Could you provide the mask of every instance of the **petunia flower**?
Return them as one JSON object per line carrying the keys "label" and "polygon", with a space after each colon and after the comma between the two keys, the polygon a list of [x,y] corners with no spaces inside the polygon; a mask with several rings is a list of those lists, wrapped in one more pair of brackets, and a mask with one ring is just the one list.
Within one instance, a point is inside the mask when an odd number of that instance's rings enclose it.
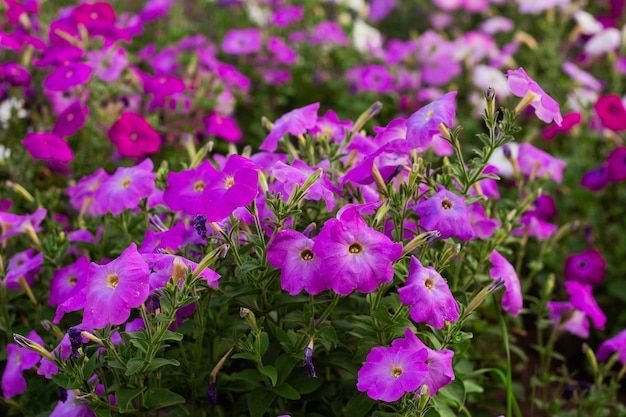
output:
{"label": "petunia flower", "polygon": [[329,287],[337,293],[345,296],[356,290],[363,293],[373,292],[381,284],[391,281],[394,273],[392,263],[400,258],[402,250],[401,244],[395,243],[383,234],[369,227],[365,221],[360,215],[357,207],[349,207],[338,214],[338,218],[332,218],[325,223],[316,239],[313,249],[313,253],[321,258],[320,271],[324,271]]}
{"label": "petunia flower", "polygon": [[414,208],[415,212],[420,216],[419,225],[428,231],[438,230],[441,234],[441,238],[444,239],[454,236],[464,241],[471,239],[474,235],[470,222],[467,208],[464,197],[455,194],[440,186],[438,192],[430,198],[420,201]]}
{"label": "petunia flower", "polygon": [[310,294],[315,295],[330,288],[320,270],[321,258],[312,251],[314,244],[314,240],[297,231],[288,229],[279,231],[270,241],[267,247],[267,259],[270,264],[275,267],[281,269],[281,288],[286,291],[291,295],[296,295],[303,290]]}
{"label": "petunia flower", "polygon": [[114,215],[118,215],[127,209],[136,209],[141,200],[148,197],[155,188],[155,183],[156,173],[152,173],[153,165],[151,159],[146,159],[135,167],[119,167],[113,175],[109,178],[99,187],[95,193],[95,199],[100,208],[101,212],[110,212]]}
{"label": "petunia flower", "polygon": [[518,97],[525,97],[527,94],[532,96],[531,106],[535,109],[535,113],[539,119],[547,123],[554,121],[557,125],[561,125],[562,121],[559,105],[553,98],[546,94],[544,90],[531,78],[527,74],[521,66],[518,70],[509,70],[507,74],[508,75],[509,87],[512,93]]}
{"label": "petunia flower", "polygon": [[493,266],[489,272],[490,276],[494,279],[503,279],[506,289],[504,294],[502,297],[502,303],[503,309],[513,316],[517,316],[522,307],[523,301],[521,288],[518,276],[515,270],[508,260],[494,250],[489,258]]}
{"label": "petunia flower", "polygon": [[563,116],[563,120],[560,126],[555,124],[548,127],[542,130],[542,134],[545,139],[550,140],[554,139],[558,133],[566,133],[570,132],[573,128],[581,123],[582,119],[582,114],[578,112],[573,112],[567,114]]}
{"label": "petunia flower", "polygon": [[76,62],[71,62],[58,67],[43,80],[43,85],[47,90],[54,91],[59,91],[63,92],[68,90],[73,87],[86,83],[89,79],[93,68],[88,64]]}
{"label": "petunia flower", "polygon": [[78,394],[73,390],[67,390],[67,399],[64,401],[59,400],[59,401],[49,417],[96,417],[96,414],[89,407],[87,403],[76,398]]}
{"label": "petunia flower", "polygon": [[242,133],[233,118],[223,116],[217,113],[213,113],[202,118],[205,125],[205,130],[208,135],[214,135],[222,138],[228,142],[238,142],[242,137]]}
{"label": "petunia flower", "polygon": [[626,147],[620,146],[611,151],[611,152],[607,158],[606,161],[608,168],[610,178],[612,182],[620,182],[626,180]]}
{"label": "petunia flower", "polygon": [[55,273],[50,283],[50,290],[48,302],[50,306],[58,306],[73,296],[76,292],[80,292],[86,285],[89,262],[86,256],[82,256],[75,262],[65,267],[58,269]]}
{"label": "petunia flower", "polygon": [[288,26],[293,23],[300,21],[304,15],[304,6],[282,6],[275,11],[271,17],[270,22],[272,25],[283,28]]}
{"label": "petunia flower", "polygon": [[274,153],[281,138],[287,133],[294,135],[298,135],[306,133],[307,129],[311,129],[316,125],[317,119],[317,114],[320,104],[314,103],[307,106],[293,110],[285,114],[275,121],[273,126],[266,138],[259,148],[261,150]]}
{"label": "petunia flower", "polygon": [[94,216],[104,214],[106,213],[99,204],[93,204],[96,202],[95,198],[97,190],[111,177],[103,168],[100,168],[91,175],[81,178],[76,185],[69,186],[64,193],[70,197],[70,203],[76,210],[87,213]]}
{"label": "petunia flower", "polygon": [[626,365],[626,330],[623,330],[611,338],[607,339],[601,344],[597,350],[596,355],[598,359],[603,360],[607,360],[613,352],[618,352],[618,359],[622,365]]}
{"label": "petunia flower", "polygon": [[583,174],[580,182],[581,186],[591,191],[598,192],[605,188],[606,186],[611,180],[610,172],[607,164],[603,163],[596,167],[591,169]]}
{"label": "petunia flower", "polygon": [[222,49],[225,53],[235,55],[254,53],[260,51],[262,47],[261,33],[260,29],[252,28],[246,29],[232,29],[227,32],[222,41]]}
{"label": "petunia flower", "polygon": [[591,319],[594,327],[603,330],[607,319],[595,300],[592,293],[592,289],[591,285],[582,284],[576,281],[565,281],[565,287],[567,292],[570,296],[570,302],[575,308],[587,314]]}
{"label": "petunia flower", "polygon": [[455,378],[454,371],[452,365],[452,360],[454,352],[446,349],[442,350],[429,349],[408,327],[405,331],[405,338],[395,339],[392,343],[392,347],[416,350],[426,349],[427,353],[426,363],[428,368],[428,372],[425,376],[423,384],[428,387],[429,396],[432,397],[444,386],[452,382]]}
{"label": "petunia flower", "polygon": [[594,105],[594,109],[600,120],[602,126],[617,132],[626,130],[626,108],[622,100],[619,96],[613,94],[599,97]]}
{"label": "petunia flower", "polygon": [[150,271],[146,263],[137,251],[136,245],[132,243],[119,257],[104,265],[90,264],[88,274],[88,281],[85,294],[84,323],[97,329],[112,325],[118,325],[123,323],[129,318],[131,309],[140,306],[147,299],[150,290],[149,277]]}
{"label": "petunia flower", "polygon": [[548,301],[547,305],[548,313],[548,317],[552,320],[554,329],[561,325],[561,329],[584,339],[589,337],[589,322],[585,313],[577,309],[568,301]]}
{"label": "petunia flower", "polygon": [[566,166],[566,162],[558,159],[528,143],[521,143],[519,147],[518,161],[520,172],[527,176],[535,175],[537,177],[547,176],[558,183],[561,183],[563,175],[563,170]]}
{"label": "petunia flower", "polygon": [[147,154],[155,153],[160,149],[161,143],[161,139],[158,133],[141,115],[131,112],[125,112],[120,115],[118,120],[109,128],[108,133],[109,138],[113,144],[117,147],[120,154],[124,157],[140,157]]}
{"label": "petunia flower", "polygon": [[[41,356],[36,352],[9,342],[6,346],[7,363],[2,376],[1,383],[3,396],[8,399],[25,392],[27,388],[27,384],[22,374],[24,371],[32,368],[40,362]],[[28,334],[27,338],[43,346],[44,343],[40,336],[33,330]]]}
{"label": "petunia flower", "polygon": [[89,113],[89,106],[83,106],[79,100],[76,100],[61,113],[55,123],[53,130],[54,135],[61,137],[67,137],[72,135],[75,133],[84,125]]}
{"label": "petunia flower", "polygon": [[432,266],[424,267],[418,259],[413,256],[410,262],[410,267],[407,279],[404,286],[398,289],[400,301],[406,305],[410,306],[410,315],[413,320],[418,323],[424,322],[438,329],[443,328],[445,322],[453,322],[459,319],[459,307],[446,282],[436,270]]}
{"label": "petunia flower", "polygon": [[73,152],[65,140],[52,133],[29,133],[21,143],[35,159],[40,159],[64,162],[72,161],[74,157]]}
{"label": "petunia flower", "polygon": [[366,392],[369,397],[375,400],[390,402],[396,401],[406,393],[414,392],[424,383],[428,368],[426,361],[428,354],[426,349],[406,349],[395,347],[374,347],[368,355],[365,363],[358,372],[357,389],[362,392]]}
{"label": "petunia flower", "polygon": [[43,253],[34,254],[34,249],[31,248],[13,255],[10,259],[6,268],[6,274],[4,279],[4,283],[0,285],[4,285],[9,289],[18,289],[22,288],[19,281],[20,277],[24,279],[27,285],[32,286],[35,280],[35,276],[39,273],[40,267],[44,260]]}
{"label": "petunia flower", "polygon": [[47,214],[47,210],[43,208],[39,208],[32,213],[20,216],[9,213],[0,212],[0,232],[3,232],[0,236],[0,244],[10,237],[25,234],[31,238],[31,240],[39,240],[33,235],[42,230],[40,225],[43,221]]}
{"label": "petunia flower", "polygon": [[424,149],[429,147],[432,141],[433,136],[440,133],[439,126],[443,122],[447,127],[452,124],[456,113],[455,108],[454,100],[458,92],[449,92],[433,102],[421,108],[407,119],[407,133],[406,138],[409,145],[412,149]]}
{"label": "petunia flower", "polygon": [[588,249],[583,252],[578,254],[573,254],[567,257],[565,261],[564,274],[566,280],[572,281],[576,281],[582,284],[591,285],[598,285],[603,281],[606,269],[606,263],[601,254],[593,249]]}
{"label": "petunia flower", "polygon": [[169,171],[167,179],[168,187],[164,190],[163,199],[166,205],[172,210],[177,211],[181,211],[186,214],[193,215],[200,213],[202,211],[201,202],[201,197],[205,189],[212,180],[218,175],[218,171],[213,167],[210,161],[205,161],[195,168],[178,172]]}

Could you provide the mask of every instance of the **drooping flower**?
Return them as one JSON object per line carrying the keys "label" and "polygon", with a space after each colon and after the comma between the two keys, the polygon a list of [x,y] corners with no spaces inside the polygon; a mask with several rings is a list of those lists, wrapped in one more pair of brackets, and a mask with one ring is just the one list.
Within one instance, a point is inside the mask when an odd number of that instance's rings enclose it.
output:
{"label": "drooping flower", "polygon": [[441,238],[444,239],[455,236],[461,240],[470,240],[474,235],[469,219],[468,211],[465,202],[465,198],[457,195],[440,186],[438,192],[430,198],[420,201],[414,208],[415,212],[420,216],[419,225],[428,231],[438,230],[441,234]]}
{"label": "drooping flower", "polygon": [[125,112],[120,115],[118,120],[109,128],[108,133],[109,138],[113,144],[117,147],[120,154],[125,157],[140,157],[147,154],[155,153],[160,149],[161,143],[160,135],[141,115],[131,112]]}
{"label": "drooping flower", "polygon": [[604,341],[599,347],[596,353],[597,358],[601,360],[607,360],[613,352],[618,352],[618,359],[622,365],[626,365],[626,330],[623,330],[611,338]]}
{"label": "drooping flower", "polygon": [[43,208],[38,208],[35,212],[21,216],[8,213],[0,212],[0,232],[2,233],[0,236],[0,244],[10,237],[25,234],[31,238],[31,240],[39,240],[33,235],[42,230],[40,225],[46,216],[47,214],[47,210]]}
{"label": "drooping flower", "polygon": [[626,130],[626,108],[620,97],[614,94],[599,97],[594,106],[594,110],[600,119],[602,126],[603,126],[614,131],[621,131]]}
{"label": "drooping flower", "polygon": [[103,265],[91,263],[89,267],[88,280],[85,297],[84,323],[98,329],[111,325],[118,325],[124,323],[130,315],[131,308],[139,307],[145,301],[149,294],[150,289],[149,280],[150,271],[146,263],[138,252],[136,246],[133,242],[120,256],[107,264]]}
{"label": "drooping flower", "polygon": [[553,98],[546,94],[544,90],[531,78],[527,74],[521,66],[518,70],[509,70],[507,74],[508,75],[509,87],[512,93],[518,97],[523,97],[529,94],[533,94],[533,99],[529,104],[535,109],[535,113],[539,119],[547,123],[555,122],[557,125],[561,125],[562,121],[559,104]]}
{"label": "drooping flower", "polygon": [[141,200],[148,197],[155,187],[154,181],[157,174],[152,172],[153,164],[150,159],[146,159],[135,167],[119,167],[114,174],[103,183],[97,190],[95,194],[95,198],[98,205],[100,205],[100,211],[105,212],[109,211],[114,215],[120,214],[127,209],[135,209]]}
{"label": "drooping flower", "polygon": [[267,258],[269,263],[275,267],[281,269],[281,287],[291,295],[296,295],[304,289],[307,293],[315,295],[330,288],[320,271],[321,258],[313,253],[314,240],[295,230],[286,229],[279,232],[270,240],[267,249]]}
{"label": "drooping flower", "polygon": [[423,384],[427,386],[430,397],[434,396],[440,388],[450,383],[456,378],[452,366],[452,360],[454,352],[446,349],[442,350],[429,349],[408,327],[405,331],[405,338],[395,339],[392,343],[392,347],[416,350],[426,349],[427,353],[426,363],[428,368],[428,372],[425,376]]}
{"label": "drooping flower", "polygon": [[428,368],[426,362],[428,354],[426,349],[406,349],[395,347],[374,347],[366,358],[366,362],[361,368],[358,373],[357,389],[362,392],[366,392],[369,397],[375,400],[390,402],[396,401],[407,392],[414,392],[424,383]]}
{"label": "drooping flower", "polygon": [[589,249],[581,253],[569,255],[565,262],[564,273],[565,278],[568,280],[576,281],[582,284],[593,285],[600,284],[604,278],[606,267],[606,263],[601,254],[593,249]]}
{"label": "drooping flower", "polygon": [[457,92],[453,91],[446,94],[435,101],[423,107],[411,115],[407,120],[407,133],[406,138],[409,145],[413,149],[425,149],[429,147],[433,136],[440,133],[439,126],[443,122],[446,126],[451,126],[456,113],[454,101]]}
{"label": "drooping flower", "polygon": [[592,289],[591,285],[582,284],[577,281],[565,281],[565,287],[567,292],[570,296],[570,302],[575,308],[587,314],[591,319],[594,326],[603,331],[606,321],[606,317],[598,305],[592,293]]}
{"label": "drooping flower", "polygon": [[410,262],[410,267],[407,279],[404,286],[398,289],[400,301],[406,305],[410,306],[410,315],[413,320],[418,323],[424,322],[438,329],[443,328],[445,321],[450,322],[456,321],[459,317],[459,307],[446,282],[436,270],[432,266],[424,267],[418,259],[413,256]]}
{"label": "drooping flower", "polygon": [[365,221],[360,215],[357,207],[349,207],[338,214],[338,218],[329,219],[323,226],[317,238],[312,252],[321,258],[320,270],[324,271],[329,287],[337,293],[346,296],[355,290],[364,293],[372,292],[381,284],[391,281],[393,277],[393,267],[392,263],[400,258],[402,251],[402,246],[392,241],[383,234],[369,227]]}
{"label": "drooping flower", "polygon": [[287,133],[294,135],[298,135],[306,133],[307,129],[311,129],[316,125],[317,119],[317,112],[321,103],[315,103],[293,110],[285,114],[276,120],[269,134],[259,148],[270,153],[275,151],[281,138]]}
{"label": "drooping flower", "polygon": [[[7,363],[2,376],[1,383],[3,396],[8,399],[25,392],[27,388],[27,384],[22,374],[26,370],[30,369],[39,363],[41,356],[36,352],[26,348],[18,346],[17,344],[10,343],[6,345]],[[44,343],[40,336],[33,330],[28,334],[27,338],[43,346]]]}
{"label": "drooping flower", "polygon": [[513,316],[517,316],[522,307],[523,301],[520,283],[516,271],[506,258],[505,258],[494,249],[490,257],[490,261],[493,266],[489,271],[490,275],[493,279],[503,278],[506,290],[502,298],[502,303],[503,309]]}
{"label": "drooping flower", "polygon": [[66,141],[52,133],[29,133],[21,143],[34,158],[39,159],[50,160],[62,162],[68,162],[73,160],[74,156],[72,151]]}

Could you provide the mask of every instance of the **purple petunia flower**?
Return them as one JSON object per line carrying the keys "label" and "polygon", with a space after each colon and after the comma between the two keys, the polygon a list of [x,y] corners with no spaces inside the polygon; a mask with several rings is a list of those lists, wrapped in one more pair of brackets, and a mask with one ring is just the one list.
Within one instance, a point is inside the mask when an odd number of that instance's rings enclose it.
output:
{"label": "purple petunia flower", "polygon": [[529,176],[533,173],[537,177],[547,176],[558,183],[561,183],[563,175],[563,170],[566,166],[566,162],[558,159],[528,143],[523,143],[519,145],[518,162],[520,171],[525,175]]}
{"label": "purple petunia flower", "polygon": [[471,239],[474,235],[470,222],[467,207],[465,203],[465,198],[457,195],[440,186],[438,192],[433,196],[425,200],[421,200],[414,208],[415,212],[420,216],[419,225],[428,231],[438,230],[441,234],[441,238],[444,239],[454,236],[464,241]]}
{"label": "purple petunia flower", "polygon": [[618,359],[622,365],[626,365],[626,330],[623,330],[611,338],[604,341],[599,347],[596,353],[598,359],[603,360],[607,360],[612,352],[618,352]]}
{"label": "purple petunia flower", "polygon": [[357,389],[362,392],[366,392],[369,397],[375,400],[390,402],[396,401],[407,392],[415,392],[424,382],[428,369],[426,362],[428,354],[426,349],[406,349],[395,347],[374,347],[366,358],[366,362],[361,368],[358,373]]}
{"label": "purple petunia flower", "polygon": [[[10,343],[6,345],[7,363],[1,381],[2,393],[5,398],[10,398],[25,392],[27,388],[27,384],[22,374],[24,371],[32,368],[39,363],[41,357],[38,353],[26,348],[21,347],[16,344]],[[33,330],[28,334],[27,338],[43,346],[44,342],[36,332]]]}
{"label": "purple petunia flower", "polygon": [[591,191],[598,192],[605,188],[607,184],[611,181],[611,177],[609,169],[608,164],[604,163],[584,173],[580,180],[581,186]]}
{"label": "purple petunia flower", "polygon": [[54,134],[60,137],[67,137],[72,135],[78,131],[84,124],[89,113],[89,106],[83,106],[79,100],[76,100],[61,113],[55,123],[53,130]]}
{"label": "purple petunia flower", "polygon": [[450,350],[436,350],[428,348],[413,332],[409,327],[405,331],[405,338],[395,339],[392,343],[392,347],[416,350],[426,349],[427,353],[426,363],[428,367],[428,371],[425,376],[423,384],[428,387],[430,397],[434,396],[440,388],[450,383],[456,378],[452,366],[452,359],[455,353]]}
{"label": "purple petunia flower", "polygon": [[429,147],[432,141],[433,136],[440,133],[439,128],[440,123],[444,123],[449,127],[452,123],[456,114],[454,100],[456,96],[457,92],[449,92],[435,101],[423,107],[411,115],[407,120],[407,133],[406,138],[409,144],[412,149],[425,149]]}
{"label": "purple petunia flower", "polygon": [[210,161],[205,161],[197,167],[189,170],[184,170],[180,172],[169,172],[167,179],[168,187],[164,190],[163,199],[166,205],[172,210],[177,211],[181,211],[186,214],[194,215],[201,212],[201,196],[207,186],[218,173],[218,172],[212,165]]}
{"label": "purple petunia flower", "polygon": [[150,159],[146,159],[136,166],[127,168],[125,167],[120,167],[116,170],[115,174],[106,180],[98,189],[95,194],[95,198],[100,208],[99,212],[105,212],[110,211],[113,215],[117,215],[128,209],[135,209],[143,198],[147,198],[155,188],[154,180],[157,174],[152,172],[153,164]]}
{"label": "purple petunia flower", "polygon": [[131,309],[143,304],[149,294],[150,288],[149,279],[150,271],[146,263],[137,251],[136,245],[132,243],[120,256],[107,264],[103,265],[91,263],[89,267],[88,281],[85,293],[84,323],[89,326],[98,329],[111,325],[118,325],[123,323],[129,318]]}
{"label": "purple petunia flower", "polygon": [[54,91],[66,91],[73,87],[86,83],[89,79],[93,68],[89,65],[84,63],[73,62],[58,67],[43,80],[43,85],[47,90]]}
{"label": "purple petunia flower", "polygon": [[270,241],[267,248],[267,258],[270,264],[275,267],[281,269],[281,287],[291,295],[296,295],[304,289],[307,293],[315,295],[330,288],[320,271],[321,258],[312,251],[314,244],[314,240],[295,230],[280,230]]}
{"label": "purple petunia flower", "polygon": [[226,53],[235,55],[252,53],[260,51],[262,47],[261,32],[259,29],[253,28],[247,29],[232,29],[227,32],[222,42],[222,50]]}
{"label": "purple petunia flower", "polygon": [[626,108],[622,100],[619,96],[613,94],[599,97],[594,105],[594,109],[600,120],[602,126],[617,132],[626,130]]}
{"label": "purple petunia flower", "polygon": [[306,133],[307,129],[311,129],[316,125],[317,119],[317,112],[321,103],[314,103],[307,106],[293,110],[285,114],[275,121],[273,126],[269,134],[259,148],[260,149],[269,152],[275,152],[279,141],[287,132],[293,135],[298,135]]}
{"label": "purple petunia flower", "polygon": [[513,316],[517,316],[522,307],[523,303],[522,293],[519,279],[515,270],[508,260],[494,250],[489,258],[493,266],[489,272],[490,276],[494,279],[503,279],[506,290],[502,298],[502,303],[503,309]]}
{"label": "purple petunia flower", "polygon": [[576,281],[582,284],[591,285],[595,285],[599,284],[603,281],[606,269],[606,263],[600,253],[593,249],[589,249],[581,253],[569,255],[565,262],[564,275],[567,280]]}
{"label": "purple petunia flower", "polygon": [[392,263],[399,259],[402,253],[402,245],[392,241],[383,234],[369,227],[359,214],[357,207],[349,207],[338,214],[338,218],[330,219],[325,223],[316,239],[313,249],[313,253],[321,258],[320,270],[324,272],[329,287],[337,293],[346,296],[355,290],[364,293],[372,292],[381,284],[391,281],[394,273]]}
{"label": "purple petunia flower", "polygon": [[85,288],[89,262],[86,256],[82,256],[74,263],[63,268],[58,269],[55,273],[50,283],[50,291],[48,303],[52,306],[57,306],[61,304],[78,292]]}
{"label": "purple petunia flower", "polygon": [[534,94],[534,99],[530,104],[535,110],[537,117],[541,120],[547,123],[555,122],[557,125],[561,125],[562,121],[559,105],[553,98],[546,94],[542,88],[532,79],[528,76],[524,69],[520,67],[518,70],[509,70],[507,74],[508,78],[509,87],[512,93],[518,97],[523,97],[530,93]]}
{"label": "purple petunia flower", "polygon": [[606,161],[608,168],[610,178],[612,182],[620,182],[626,180],[626,147],[621,146],[612,150],[608,157]]}
{"label": "purple petunia flower", "polygon": [[240,141],[242,134],[241,130],[238,127],[234,119],[229,117],[223,116],[217,113],[213,113],[202,118],[205,125],[205,130],[208,135],[215,135],[224,139],[228,142],[236,142]]}
{"label": "purple petunia flower", "polygon": [[10,259],[6,268],[6,273],[4,281],[4,285],[9,289],[18,289],[22,288],[18,280],[23,277],[26,282],[29,286],[33,285],[35,280],[35,276],[40,272],[40,267],[44,260],[43,253],[34,254],[34,249],[31,248],[13,255]]}
{"label": "purple petunia flower", "polygon": [[289,26],[292,23],[299,21],[303,18],[304,14],[304,6],[285,6],[276,10],[270,19],[270,23],[276,26],[281,28]]}
{"label": "purple petunia flower", "polygon": [[[589,338],[589,322],[585,313],[577,309],[568,301],[548,301],[547,306],[548,312],[548,316],[552,321],[555,329],[560,325],[562,329],[582,338]],[[563,321],[564,317],[567,320]]]}
{"label": "purple petunia flower", "polygon": [[68,187],[64,193],[70,197],[70,202],[76,210],[87,213],[94,216],[107,213],[106,211],[102,212],[99,204],[95,204],[95,196],[98,189],[111,177],[103,168],[99,168],[94,174],[81,178],[76,185]]}
{"label": "purple petunia flower", "polygon": [[96,414],[90,409],[88,404],[76,398],[78,394],[73,390],[67,390],[67,398],[64,402],[60,400],[59,401],[49,417],[96,417]]}
{"label": "purple petunia flower", "polygon": [[73,160],[74,156],[72,151],[67,142],[55,134],[49,133],[29,133],[21,143],[33,157],[33,158],[63,162],[68,162]]}
{"label": "purple petunia flower", "polygon": [[592,293],[592,289],[591,285],[585,285],[575,281],[565,281],[565,287],[567,292],[570,296],[570,302],[575,308],[587,314],[591,319],[594,326],[599,329],[603,330],[607,319],[595,300]]}
{"label": "purple petunia flower", "polygon": [[438,329],[443,328],[445,321],[453,322],[459,319],[459,307],[446,282],[436,270],[432,266],[424,267],[418,259],[413,256],[411,259],[409,273],[404,287],[399,288],[398,292],[402,303],[411,307],[410,311],[410,315],[413,320],[418,323],[424,322]]}

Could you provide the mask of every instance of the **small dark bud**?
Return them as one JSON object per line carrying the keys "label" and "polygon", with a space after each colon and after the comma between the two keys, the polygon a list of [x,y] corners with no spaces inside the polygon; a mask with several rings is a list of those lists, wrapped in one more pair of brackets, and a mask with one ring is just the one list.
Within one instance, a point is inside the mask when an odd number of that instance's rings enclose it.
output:
{"label": "small dark bud", "polygon": [[303,365],[306,372],[310,379],[311,378],[315,378],[317,377],[314,366],[313,365],[313,349],[309,347],[307,347],[306,349],[305,347],[304,358],[304,363]]}
{"label": "small dark bud", "polygon": [[208,402],[210,406],[216,406],[217,404],[217,393],[216,389],[215,384],[214,382],[211,382],[209,386],[207,397]]}
{"label": "small dark bud", "polygon": [[81,358],[81,355],[78,349],[82,348],[82,334],[81,336],[82,329],[74,328],[70,328],[68,331],[68,335],[71,347],[71,357],[77,359]]}
{"label": "small dark bud", "polygon": [[207,237],[206,216],[204,215],[197,215],[193,220],[193,225],[195,229],[198,234],[202,239],[206,239]]}
{"label": "small dark bud", "polygon": [[58,386],[59,400],[63,403],[65,403],[67,400],[68,396],[67,391],[64,387]]}
{"label": "small dark bud", "polygon": [[512,154],[511,155],[511,150],[509,146],[507,145],[503,145],[503,152],[504,156],[508,159],[510,159]]}

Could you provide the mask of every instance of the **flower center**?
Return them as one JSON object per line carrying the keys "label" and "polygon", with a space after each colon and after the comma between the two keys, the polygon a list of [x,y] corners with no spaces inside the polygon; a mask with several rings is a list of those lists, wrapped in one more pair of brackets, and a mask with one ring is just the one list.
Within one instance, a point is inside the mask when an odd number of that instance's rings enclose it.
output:
{"label": "flower center", "polygon": [[106,285],[110,288],[116,288],[116,287],[119,283],[119,277],[116,272],[113,274],[108,276],[107,279],[108,284]]}
{"label": "flower center", "polygon": [[356,242],[349,246],[349,253],[353,254],[357,254],[362,252],[363,251],[363,247],[357,242]]}
{"label": "flower center", "polygon": [[587,262],[585,261],[580,261],[579,260],[578,267],[582,269],[587,267]]}
{"label": "flower center", "polygon": [[233,186],[235,182],[233,177],[227,177],[225,183],[225,188],[229,189],[230,188]]}
{"label": "flower center", "polygon": [[74,286],[75,285],[77,281],[77,277],[76,276],[72,276],[68,279],[68,283],[72,286]]}
{"label": "flower center", "polygon": [[93,21],[94,20],[98,19],[98,14],[95,12],[91,12],[90,17]]}
{"label": "flower center", "polygon": [[403,371],[402,367],[398,366],[393,366],[391,370],[391,375],[395,378],[397,379],[403,372]]}
{"label": "flower center", "polygon": [[122,187],[125,189],[129,187],[128,186],[131,184],[131,180],[130,178],[126,178],[122,183]]}
{"label": "flower center", "polygon": [[448,199],[444,199],[443,201],[442,199],[441,205],[444,210],[448,210],[452,208],[453,207],[453,203],[449,200]]}
{"label": "flower center", "polygon": [[424,284],[427,289],[430,290],[434,287],[435,282],[431,278],[427,278]]}
{"label": "flower center", "polygon": [[74,71],[70,70],[66,72],[66,78],[68,78],[68,79],[72,77],[73,76],[73,72]]}
{"label": "flower center", "polygon": [[306,248],[300,252],[300,256],[302,260],[308,261],[313,260],[314,256],[313,252],[308,248]]}
{"label": "flower center", "polygon": [[68,113],[67,120],[68,121],[72,121],[74,118],[74,114],[70,113],[69,115]]}
{"label": "flower center", "polygon": [[138,139],[138,135],[136,133],[132,133],[129,137],[132,141],[134,141]]}
{"label": "flower center", "polygon": [[434,110],[429,110],[426,115],[426,119],[429,120],[433,117],[434,114]]}
{"label": "flower center", "polygon": [[205,187],[205,183],[201,180],[194,183],[194,190],[197,192],[201,192],[203,191]]}

